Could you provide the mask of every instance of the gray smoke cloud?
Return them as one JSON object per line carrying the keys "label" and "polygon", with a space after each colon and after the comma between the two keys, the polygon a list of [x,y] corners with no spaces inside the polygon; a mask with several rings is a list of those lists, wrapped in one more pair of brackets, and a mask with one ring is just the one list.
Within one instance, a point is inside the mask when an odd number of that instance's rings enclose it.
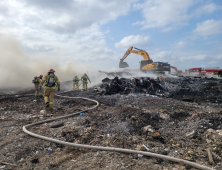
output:
{"label": "gray smoke cloud", "polygon": [[[90,66],[86,64],[79,63],[78,61],[70,61],[66,62],[62,61],[59,57],[49,56],[31,56],[25,53],[22,49],[19,42],[15,39],[4,34],[0,34],[0,54],[1,58],[0,67],[0,88],[15,88],[13,87],[20,88],[33,87],[32,80],[34,76],[38,76],[41,74],[46,75],[49,69],[52,68],[56,71],[55,73],[58,77],[61,82],[71,80],[76,75],[81,76],[85,73],[87,73],[93,77],[92,82],[93,82],[90,86],[97,84],[101,82],[102,76],[101,79],[98,72],[99,68],[95,68]],[[90,74],[93,72],[93,75]]]}
{"label": "gray smoke cloud", "polygon": [[[102,74],[97,71],[103,70],[107,72],[112,71],[120,71],[120,69],[111,69],[107,68],[104,70],[104,68],[93,67],[88,65],[84,63],[79,63],[78,61],[70,60],[66,62],[62,61],[62,58],[55,56],[31,56],[23,51],[18,40],[3,34],[0,34],[0,54],[1,58],[0,67],[0,88],[26,88],[35,87],[32,83],[33,78],[42,74],[43,76],[46,75],[49,69],[52,68],[56,71],[55,73],[58,77],[61,82],[67,81],[71,81],[76,74],[80,78],[86,72],[92,83],[88,84],[88,87],[91,87],[100,84],[102,79],[109,76],[105,75],[107,74]],[[131,73],[134,75],[130,76],[124,75],[125,78],[142,77],[140,76],[153,78],[157,76],[152,74],[147,74],[140,72],[135,73]],[[65,87],[61,87],[61,89],[72,89],[72,84],[71,82]],[[113,78],[112,76],[108,78]]]}

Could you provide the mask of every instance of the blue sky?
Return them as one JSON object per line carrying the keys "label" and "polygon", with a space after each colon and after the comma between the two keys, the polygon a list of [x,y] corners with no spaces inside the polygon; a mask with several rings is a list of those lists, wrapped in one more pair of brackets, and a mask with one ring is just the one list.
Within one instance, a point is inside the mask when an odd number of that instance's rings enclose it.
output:
{"label": "blue sky", "polygon": [[[58,57],[62,63],[73,62],[83,63],[99,69],[118,69],[119,61],[127,49],[131,46],[146,50],[154,61],[161,61],[168,62],[179,69],[185,70],[194,67],[222,67],[222,0],[156,0],[145,0],[141,1],[135,0],[114,0],[110,1],[100,0],[66,0],[62,1],[58,0],[22,0],[18,1],[14,0],[2,0],[0,3],[0,35],[6,35],[11,37],[18,41],[22,51],[30,57]],[[139,62],[143,58],[132,53],[126,60],[131,68],[139,68]]]}

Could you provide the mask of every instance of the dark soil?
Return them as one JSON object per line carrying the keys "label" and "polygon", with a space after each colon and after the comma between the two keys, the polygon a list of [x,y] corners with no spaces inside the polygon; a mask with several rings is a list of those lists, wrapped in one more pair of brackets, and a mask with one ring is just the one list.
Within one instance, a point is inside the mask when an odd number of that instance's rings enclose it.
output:
{"label": "dark soil", "polygon": [[[221,162],[222,152],[222,116],[221,89],[222,81],[213,79],[183,78],[167,78],[162,82],[168,90],[168,94],[161,96],[151,95],[143,93],[124,95],[117,94],[104,96],[93,92],[94,87],[86,91],[74,91],[66,93],[63,95],[77,97],[86,97],[99,101],[100,106],[83,114],[36,126],[30,129],[32,132],[64,141],[91,145],[143,150],[146,151],[143,144],[149,148],[148,152],[152,152],[166,155],[188,160],[219,170],[222,166]],[[29,89],[0,95],[0,164],[0,168],[5,169],[52,169],[56,170],[65,169],[96,169],[155,169],[157,170],[162,169],[167,170],[176,169],[194,169],[194,168],[164,160],[145,156],[141,157],[137,155],[75,148],[54,143],[35,138],[28,135],[23,132],[22,127],[25,125],[47,119],[77,112],[92,107],[95,103],[81,99],[70,99],[55,97],[53,112],[48,112],[43,115],[39,114],[41,110],[45,110],[43,98],[36,98],[31,95],[25,95],[30,93],[34,94],[34,90]],[[214,165],[209,164],[206,148],[210,148],[214,159]],[[153,137],[151,132],[143,129],[150,124],[152,130],[160,133],[159,137]],[[65,125],[57,128],[50,128],[50,126],[59,122]],[[4,162],[16,165],[4,165]]]}

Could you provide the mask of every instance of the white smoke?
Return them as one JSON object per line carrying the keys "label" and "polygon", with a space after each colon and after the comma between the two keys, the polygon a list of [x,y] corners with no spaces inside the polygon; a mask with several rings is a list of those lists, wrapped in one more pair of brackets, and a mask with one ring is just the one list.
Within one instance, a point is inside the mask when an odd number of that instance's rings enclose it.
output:
{"label": "white smoke", "polygon": [[79,63],[78,61],[71,61],[63,62],[59,57],[49,56],[31,56],[25,53],[22,49],[18,41],[11,37],[1,34],[0,35],[0,54],[1,58],[0,65],[0,88],[15,88],[13,87],[20,88],[33,87],[32,81],[35,76],[43,75],[43,76],[47,74],[48,70],[52,68],[56,71],[55,74],[59,77],[60,82],[72,80],[75,75],[81,76],[88,71],[88,75],[90,76],[92,71],[94,75],[92,80],[94,86],[97,82],[101,82],[101,80],[98,72],[99,68],[95,68],[86,64]]}
{"label": "white smoke", "polygon": [[[114,78],[114,77],[99,73],[99,70],[110,72],[110,71],[117,72],[121,72],[121,69],[113,68],[109,69],[109,68],[104,69],[104,68],[93,67],[84,63],[79,63],[78,61],[70,60],[66,62],[62,61],[59,57],[51,56],[31,56],[25,53],[20,46],[19,42],[15,39],[6,35],[0,34],[0,54],[1,58],[0,65],[0,88],[20,88],[35,87],[32,83],[33,78],[42,74],[43,76],[47,74],[48,70],[52,68],[56,71],[55,73],[58,77],[61,82],[67,81],[71,81],[76,74],[80,78],[86,72],[91,81],[87,86],[90,87],[100,84],[102,79],[106,78],[104,77]],[[154,78],[157,76],[153,74],[147,74],[140,72],[131,72],[131,76],[125,74],[121,77],[129,78],[138,77],[149,77]],[[68,83],[68,86],[64,87],[61,87],[61,89],[65,88],[66,89],[72,89],[72,83]]]}

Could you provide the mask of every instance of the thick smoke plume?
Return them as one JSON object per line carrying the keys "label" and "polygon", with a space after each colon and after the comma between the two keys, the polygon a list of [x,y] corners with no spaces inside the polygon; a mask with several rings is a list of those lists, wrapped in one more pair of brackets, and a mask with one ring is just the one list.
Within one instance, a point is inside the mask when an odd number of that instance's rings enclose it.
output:
{"label": "thick smoke plume", "polygon": [[39,76],[41,74],[46,75],[49,69],[52,68],[56,71],[55,73],[59,78],[60,82],[72,80],[72,79],[76,74],[80,78],[84,73],[88,73],[89,77],[91,74],[91,72],[98,74],[93,76],[94,80],[91,81],[93,85],[102,81],[101,80],[98,75],[99,68],[96,69],[85,64],[78,63],[77,61],[69,61],[65,63],[61,61],[60,57],[48,56],[31,56],[25,53],[22,49],[18,41],[11,37],[1,34],[0,35],[0,54],[1,58],[0,65],[0,88],[20,88],[33,87],[32,80],[35,76]]}
{"label": "thick smoke plume", "polygon": [[[42,74],[43,76],[46,75],[49,69],[52,68],[56,71],[55,73],[58,77],[61,82],[68,81],[72,81],[73,77],[77,74],[79,78],[86,72],[92,83],[87,86],[90,87],[100,84],[102,79],[109,76],[105,75],[107,74],[102,74],[97,71],[102,70],[107,72],[112,71],[120,71],[120,69],[108,69],[104,70],[103,68],[93,67],[86,64],[79,63],[78,61],[68,61],[64,63],[59,57],[53,56],[31,56],[25,53],[22,49],[18,41],[11,37],[1,34],[0,35],[0,54],[1,58],[0,65],[0,88],[6,89],[13,88],[19,89],[24,88],[29,88],[34,86],[32,83],[33,78]],[[140,76],[146,77],[148,76],[153,78],[157,75],[150,74],[146,74],[141,72],[131,73],[133,76],[123,75],[125,78],[142,77]],[[61,87],[61,89],[72,89],[72,82],[66,83],[66,87]],[[112,76],[108,78],[113,78]]]}

